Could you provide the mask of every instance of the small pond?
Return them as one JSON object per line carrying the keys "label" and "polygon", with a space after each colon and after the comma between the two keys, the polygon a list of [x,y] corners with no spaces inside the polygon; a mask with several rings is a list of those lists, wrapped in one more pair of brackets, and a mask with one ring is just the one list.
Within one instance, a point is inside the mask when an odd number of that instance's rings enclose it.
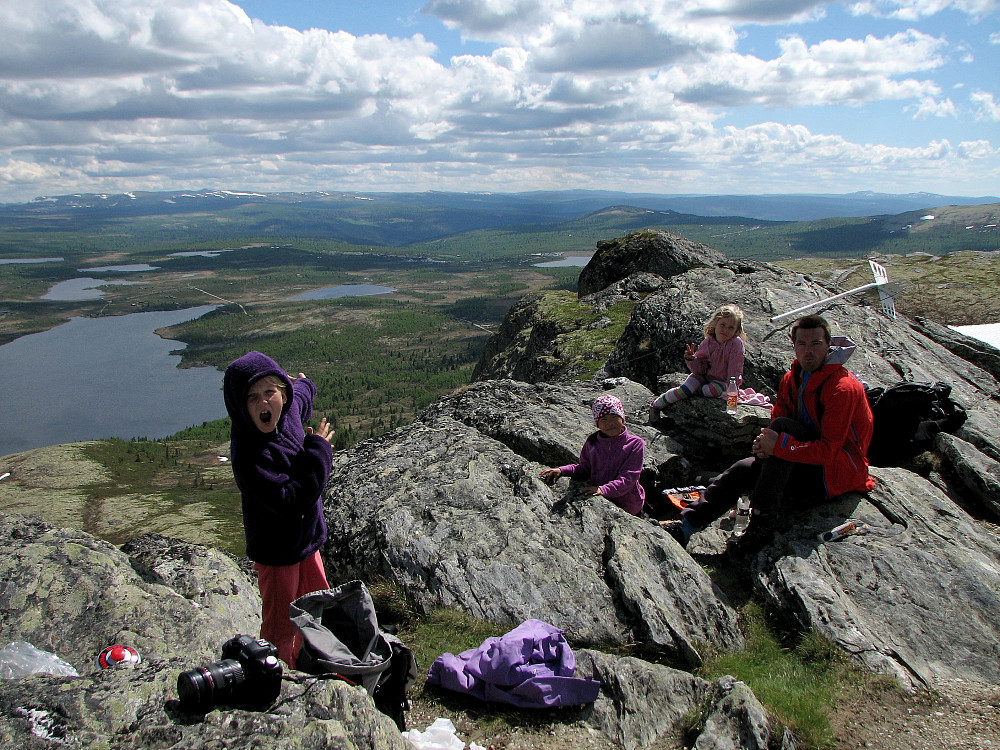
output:
{"label": "small pond", "polygon": [[592,256],[568,256],[556,261],[551,261],[533,264],[536,267],[545,268],[568,267],[583,267],[588,264]]}
{"label": "small pond", "polygon": [[319,300],[355,296],[368,296],[393,293],[398,290],[389,287],[364,284],[351,284],[323,288],[303,293],[287,298],[292,301]]}

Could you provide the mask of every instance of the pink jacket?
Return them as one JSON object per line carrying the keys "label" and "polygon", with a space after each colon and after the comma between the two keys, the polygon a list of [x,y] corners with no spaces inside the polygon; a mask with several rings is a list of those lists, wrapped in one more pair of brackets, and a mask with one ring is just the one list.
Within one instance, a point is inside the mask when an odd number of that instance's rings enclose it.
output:
{"label": "pink jacket", "polygon": [[708,380],[728,383],[730,377],[736,376],[738,383],[742,376],[744,364],[745,344],[742,338],[735,336],[724,344],[720,344],[713,336],[707,336],[698,347],[693,360],[686,360],[688,367],[692,373],[705,376]]}
{"label": "pink jacket", "polygon": [[618,437],[608,437],[599,431],[592,434],[585,442],[580,455],[579,463],[559,467],[562,475],[588,481],[591,486],[599,486],[602,495],[627,512],[639,516],[644,504],[645,492],[639,481],[645,458],[645,443],[641,437],[629,433],[627,429]]}

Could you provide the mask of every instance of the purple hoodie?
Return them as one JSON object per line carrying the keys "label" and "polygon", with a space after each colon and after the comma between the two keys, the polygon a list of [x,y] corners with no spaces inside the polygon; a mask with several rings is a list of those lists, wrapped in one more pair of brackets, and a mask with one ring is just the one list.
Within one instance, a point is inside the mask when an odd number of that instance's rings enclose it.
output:
{"label": "purple hoodie", "polygon": [[[321,499],[321,493],[332,468],[332,449],[328,441],[305,432],[304,424],[311,416],[316,386],[306,378],[299,378],[293,382],[274,360],[259,352],[252,351],[229,364],[225,372],[223,389],[226,406],[232,421],[231,442],[231,458],[235,480],[242,496],[242,507],[248,557],[258,563],[275,566],[296,564],[314,553],[326,540],[326,528]],[[252,422],[245,406],[250,386],[266,375],[276,375],[284,381],[290,398],[285,403],[275,431],[268,434],[261,432]]]}
{"label": "purple hoodie", "polygon": [[644,505],[645,493],[639,481],[645,459],[645,443],[641,437],[629,433],[627,427],[620,436],[608,437],[598,430],[585,441],[578,463],[559,467],[562,475],[588,481],[593,486],[598,486],[603,496],[627,512],[636,515],[640,514]]}

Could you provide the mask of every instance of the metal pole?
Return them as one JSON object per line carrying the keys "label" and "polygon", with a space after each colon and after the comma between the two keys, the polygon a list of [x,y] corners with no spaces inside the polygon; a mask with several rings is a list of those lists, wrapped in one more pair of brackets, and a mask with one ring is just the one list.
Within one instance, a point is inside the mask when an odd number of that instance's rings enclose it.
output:
{"label": "metal pole", "polygon": [[794,310],[769,318],[772,324],[785,319],[799,314],[823,304],[835,301],[847,296],[861,292],[878,286],[879,284],[875,282],[836,295],[831,297],[819,300]]}

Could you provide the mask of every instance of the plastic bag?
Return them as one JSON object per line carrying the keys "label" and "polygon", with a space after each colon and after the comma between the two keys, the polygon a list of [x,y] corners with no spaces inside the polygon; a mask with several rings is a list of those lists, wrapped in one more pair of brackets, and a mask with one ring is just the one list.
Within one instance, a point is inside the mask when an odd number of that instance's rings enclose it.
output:
{"label": "plastic bag", "polygon": [[0,678],[11,679],[26,677],[30,675],[40,673],[63,676],[80,677],[73,666],[51,653],[38,649],[30,643],[25,641],[10,642],[0,650]]}
{"label": "plastic bag", "polygon": [[[402,733],[403,737],[408,740],[419,750],[464,750],[466,744],[455,735],[455,726],[451,720],[444,718],[437,718],[424,732],[414,729]],[[469,746],[469,750],[486,750],[483,747],[472,741]]]}

